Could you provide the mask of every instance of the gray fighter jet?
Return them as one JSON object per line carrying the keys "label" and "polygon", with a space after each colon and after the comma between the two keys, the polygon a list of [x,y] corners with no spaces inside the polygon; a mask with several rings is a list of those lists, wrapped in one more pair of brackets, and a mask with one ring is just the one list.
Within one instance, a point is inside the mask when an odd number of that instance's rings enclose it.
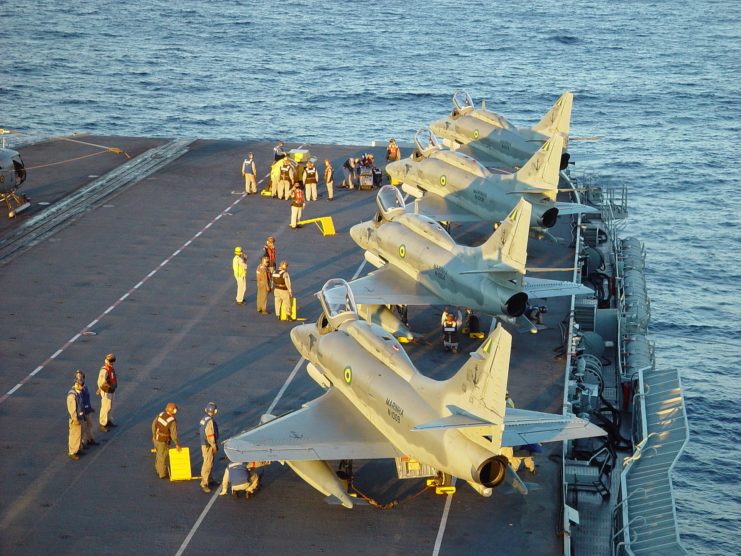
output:
{"label": "gray fighter jet", "polygon": [[531,225],[531,232],[536,238],[547,234],[547,229],[555,225],[558,215],[591,212],[597,212],[595,208],[575,203],[557,202],[560,158],[564,139],[560,134],[543,144],[540,148],[520,170],[511,174],[493,174],[477,160],[463,153],[444,149],[433,132],[423,128],[415,134],[416,151],[411,157],[388,164],[385,169],[393,179],[403,182],[402,190],[418,199],[416,210],[438,221],[466,222],[477,221],[497,222],[506,217],[521,198],[525,198],[533,205]]}
{"label": "gray fighter jet", "polygon": [[17,151],[5,148],[0,148],[0,203],[4,203],[7,209],[9,218],[14,218],[16,214],[26,209],[30,206],[30,202],[26,196],[17,192],[26,178],[26,170],[20,155]]}
{"label": "gray fighter jet", "polygon": [[481,495],[490,497],[493,488],[508,479],[524,495],[528,490],[514,471],[511,447],[529,444],[603,435],[601,428],[572,415],[557,415],[505,407],[512,336],[500,325],[452,378],[442,381],[430,379],[419,373],[398,342],[381,328],[358,317],[352,292],[346,282],[336,279],[328,281],[319,296],[324,311],[316,323],[298,326],[290,332],[295,348],[308,360],[307,372],[326,392],[320,397],[281,417],[264,416],[264,424],[227,440],[224,446],[226,455],[233,462],[266,461],[284,461],[312,486],[327,496],[329,501],[352,509],[354,501],[327,461],[353,459],[378,459],[410,457],[442,474],[466,480]]}
{"label": "gray fighter jet", "polygon": [[[484,161],[495,161],[510,167],[519,167],[526,163],[544,143],[557,134],[562,134],[568,142],[573,98],[573,94],[567,91],[559,98],[542,120],[532,127],[517,128],[499,114],[487,110],[482,100],[482,109],[476,109],[470,96],[462,90],[453,95],[453,110],[450,116],[434,122],[429,126],[452,150],[466,145],[473,156]],[[559,165],[562,170],[568,162],[568,155],[559,153]]]}
{"label": "gray fighter jet", "polygon": [[470,247],[457,244],[439,223],[425,215],[408,212],[397,187],[387,185],[380,190],[377,197],[378,212],[375,219],[352,226],[350,233],[352,238],[365,252],[365,259],[379,269],[350,283],[358,303],[408,305],[455,305],[494,315],[518,317],[524,313],[529,296],[543,298],[571,295],[593,295],[591,288],[575,283],[526,277],[528,231],[531,218],[531,205],[522,199],[485,243],[478,247]]}

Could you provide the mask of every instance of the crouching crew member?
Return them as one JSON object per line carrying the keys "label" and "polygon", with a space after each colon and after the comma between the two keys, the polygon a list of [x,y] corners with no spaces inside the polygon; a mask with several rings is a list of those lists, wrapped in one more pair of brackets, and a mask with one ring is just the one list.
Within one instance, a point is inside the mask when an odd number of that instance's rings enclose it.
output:
{"label": "crouching crew member", "polygon": [[100,394],[101,398],[101,408],[99,418],[99,430],[102,432],[108,432],[108,427],[116,427],[112,420],[112,405],[115,391],[117,388],[117,377],[113,364],[116,360],[115,354],[110,353],[106,355],[104,365],[100,370],[97,382],[98,389],[96,393]]}
{"label": "crouching crew member", "polygon": [[162,479],[167,478],[168,475],[166,466],[169,448],[171,441],[175,443],[175,447],[179,452],[181,449],[178,439],[175,414],[177,413],[177,406],[173,403],[168,403],[164,411],[156,416],[152,423],[152,439],[154,446],[156,455],[155,462],[155,470],[158,477]]}
{"label": "crouching crew member", "polygon": [[76,381],[82,385],[81,396],[83,406],[84,418],[82,424],[82,439],[84,444],[91,445],[95,445],[98,443],[94,440],[93,431],[93,420],[92,415],[95,411],[91,404],[90,393],[85,383],[85,374],[79,369],[75,372]]}
{"label": "crouching crew member", "polygon": [[81,394],[82,386],[77,380],[67,394],[67,408],[69,420],[68,451],[68,456],[74,460],[79,460],[79,455],[82,448],[82,438],[81,434],[84,417],[84,412]]}
{"label": "crouching crew member", "polygon": [[207,493],[211,492],[209,485],[214,482],[211,477],[211,473],[213,465],[214,456],[218,450],[218,426],[214,418],[218,410],[215,402],[209,402],[203,411],[207,414],[200,420],[199,426],[199,430],[201,442],[201,448],[203,459],[203,464],[201,470],[201,480],[200,485],[202,490]]}
{"label": "crouching crew member", "polygon": [[306,201],[317,201],[317,185],[319,180],[319,176],[317,168],[315,168],[313,161],[309,160],[305,169],[303,178],[306,192]]}
{"label": "crouching crew member", "polygon": [[258,489],[260,482],[260,478],[258,474],[248,469],[244,463],[231,463],[225,470],[221,486],[220,496],[226,495],[229,487],[231,484],[231,494],[238,498],[238,491],[244,491],[247,498]]}

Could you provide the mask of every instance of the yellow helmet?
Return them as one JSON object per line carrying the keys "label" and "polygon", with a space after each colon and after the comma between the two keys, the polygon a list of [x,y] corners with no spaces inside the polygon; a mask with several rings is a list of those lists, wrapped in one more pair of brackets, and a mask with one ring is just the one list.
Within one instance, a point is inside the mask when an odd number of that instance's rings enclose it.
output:
{"label": "yellow helmet", "polygon": [[240,246],[236,246],[234,250],[235,255],[239,255],[242,254],[242,248]]}

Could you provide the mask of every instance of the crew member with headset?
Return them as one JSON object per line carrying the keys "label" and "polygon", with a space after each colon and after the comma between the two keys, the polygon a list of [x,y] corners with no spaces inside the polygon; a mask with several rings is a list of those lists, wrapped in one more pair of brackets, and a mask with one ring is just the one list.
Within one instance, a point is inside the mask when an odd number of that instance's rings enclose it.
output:
{"label": "crew member with headset", "polygon": [[218,450],[218,439],[219,437],[218,426],[214,418],[218,410],[217,405],[213,402],[209,402],[204,409],[205,416],[199,421],[199,431],[201,443],[201,449],[203,460],[201,471],[201,480],[200,485],[202,490],[207,493],[211,492],[209,485],[214,482],[210,475],[213,467],[214,456]]}
{"label": "crew member with headset", "polygon": [[302,184],[299,180],[293,187],[290,194],[291,198],[291,211],[290,228],[295,229],[299,228],[303,225],[299,223],[301,219],[303,208],[305,204],[305,196]]}
{"label": "crew member with headset", "polygon": [[256,169],[254,161],[254,156],[252,152],[249,152],[247,158],[243,160],[242,173],[245,183],[245,191],[247,195],[256,194]]}
{"label": "crew member with headset", "polygon": [[275,271],[276,265],[276,256],[275,239],[273,236],[269,236],[266,238],[266,242],[263,248],[263,256],[268,258],[268,267],[270,271],[271,275]]}
{"label": "crew member with headset", "polygon": [[95,445],[98,443],[94,440],[93,431],[93,420],[92,415],[95,411],[91,404],[90,393],[85,383],[85,373],[78,369],[75,373],[76,382],[80,383],[82,387],[80,394],[82,400],[84,417],[82,423],[82,441],[88,445]]}
{"label": "crew member with headset", "polygon": [[309,160],[305,169],[303,178],[306,192],[306,201],[317,201],[317,186],[319,179],[318,171],[312,160]]}
{"label": "crew member with headset", "polygon": [[278,141],[276,145],[273,150],[274,152],[274,161],[278,161],[286,157],[286,154],[284,148],[284,144],[282,141]]}
{"label": "crew member with headset", "polygon": [[277,191],[276,193],[279,200],[288,199],[291,187],[295,179],[295,171],[288,158],[284,158],[280,168],[280,170],[277,187]]}
{"label": "crew member with headset", "polygon": [[115,354],[110,353],[105,356],[104,366],[100,368],[97,384],[97,389],[96,393],[101,396],[101,408],[99,418],[99,430],[102,432],[108,432],[108,428],[116,426],[111,419],[112,413],[112,405],[115,391],[117,388],[117,376],[113,364],[116,360]]}
{"label": "crew member with headset", "polygon": [[168,403],[164,411],[158,414],[154,419],[152,423],[152,439],[156,454],[155,459],[155,470],[159,478],[163,479],[167,478],[167,469],[166,465],[170,443],[174,441],[175,447],[179,452],[181,448],[178,440],[176,420],[175,415],[178,409],[174,403]]}
{"label": "crew member with headset", "polygon": [[290,276],[287,271],[288,265],[287,261],[284,260],[280,262],[279,269],[273,275],[274,300],[276,317],[280,320],[281,316],[281,309],[283,306],[286,315],[291,315],[291,304],[292,292]]}
{"label": "crew member with headset", "polygon": [[239,306],[244,304],[244,298],[246,290],[246,284],[247,266],[246,259],[247,257],[240,246],[234,248],[233,268],[233,272],[237,285],[236,302]]}
{"label": "crew member with headset", "polygon": [[82,422],[84,419],[84,412],[81,394],[82,386],[79,382],[75,382],[67,394],[67,408],[69,420],[68,449],[68,456],[74,460],[79,460],[79,455],[82,449]]}

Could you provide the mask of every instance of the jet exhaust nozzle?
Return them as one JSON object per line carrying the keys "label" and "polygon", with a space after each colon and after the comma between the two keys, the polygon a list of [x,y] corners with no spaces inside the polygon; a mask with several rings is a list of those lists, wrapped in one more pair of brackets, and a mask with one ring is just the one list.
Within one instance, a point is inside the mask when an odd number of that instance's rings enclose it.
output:
{"label": "jet exhaust nozzle", "polygon": [[477,482],[489,488],[498,486],[503,482],[506,476],[506,470],[509,463],[508,459],[502,455],[497,455],[483,462],[477,471]]}
{"label": "jet exhaust nozzle", "polygon": [[544,212],[540,219],[540,225],[546,228],[551,228],[556,224],[559,212],[558,208],[553,207],[549,209]]}
{"label": "jet exhaust nozzle", "polygon": [[524,314],[529,296],[523,292],[518,292],[509,298],[505,303],[503,309],[507,316],[514,317],[518,317]]}

